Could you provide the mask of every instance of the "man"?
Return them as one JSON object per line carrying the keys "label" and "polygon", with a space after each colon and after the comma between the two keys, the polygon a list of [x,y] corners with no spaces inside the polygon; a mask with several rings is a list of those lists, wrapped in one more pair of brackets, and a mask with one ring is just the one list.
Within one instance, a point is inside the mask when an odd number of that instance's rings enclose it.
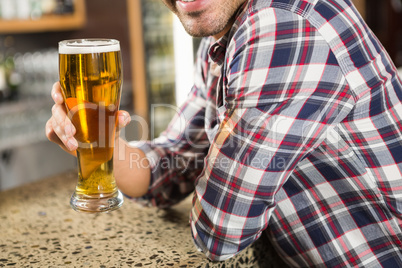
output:
{"label": "man", "polygon": [[[210,36],[203,39],[198,52],[195,84],[180,112],[172,121],[166,131],[155,141],[127,147],[124,152],[116,150],[115,161],[116,179],[120,188],[126,195],[146,200],[155,206],[164,207],[175,204],[194,191],[193,206],[190,216],[192,234],[196,245],[212,260],[223,260],[231,257],[251,244],[262,235],[268,235],[279,253],[290,265],[298,267],[402,267],[401,229],[402,195],[402,84],[388,55],[361,18],[350,0],[162,0],[177,15],[188,32],[195,36]],[[52,117],[47,124],[47,137],[71,153],[78,147],[73,137],[75,130],[66,116],[59,85],[55,84],[52,93],[55,104]],[[127,123],[127,112],[121,112],[121,127]],[[138,164],[130,166],[127,162],[134,154]]]}

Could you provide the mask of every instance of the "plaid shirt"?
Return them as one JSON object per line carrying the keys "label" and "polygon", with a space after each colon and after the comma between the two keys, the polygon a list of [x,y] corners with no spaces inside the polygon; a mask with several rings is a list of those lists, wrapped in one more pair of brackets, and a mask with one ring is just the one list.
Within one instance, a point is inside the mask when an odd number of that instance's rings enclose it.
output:
{"label": "plaid shirt", "polygon": [[152,181],[147,197],[155,206],[164,207],[175,204],[194,191],[193,205],[190,221],[194,242],[212,260],[224,260],[243,250],[263,234],[268,234],[282,258],[294,267],[402,267],[401,227],[402,219],[402,87],[394,66],[386,52],[361,18],[350,0],[249,0],[240,9],[230,32],[215,43],[211,38],[204,38],[198,52],[196,81],[187,101],[162,135],[154,141],[141,145],[152,165]]}

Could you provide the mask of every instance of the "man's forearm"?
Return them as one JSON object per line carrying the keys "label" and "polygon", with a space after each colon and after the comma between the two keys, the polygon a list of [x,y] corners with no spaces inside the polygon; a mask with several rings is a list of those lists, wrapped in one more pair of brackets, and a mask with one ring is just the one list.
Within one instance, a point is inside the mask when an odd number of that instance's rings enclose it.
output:
{"label": "man's forearm", "polygon": [[150,176],[151,172],[150,170],[149,163],[143,151],[137,148],[129,146],[127,142],[120,138],[118,138],[116,144],[114,154],[114,173],[117,185],[120,190],[125,194],[132,197],[140,197],[144,195],[148,190],[150,182]]}

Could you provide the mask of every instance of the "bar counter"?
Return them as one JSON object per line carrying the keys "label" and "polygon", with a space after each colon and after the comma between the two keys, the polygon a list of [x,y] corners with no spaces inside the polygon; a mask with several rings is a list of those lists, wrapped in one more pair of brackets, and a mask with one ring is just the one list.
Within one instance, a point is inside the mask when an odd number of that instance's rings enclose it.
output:
{"label": "bar counter", "polygon": [[223,262],[211,262],[201,253],[196,250],[191,238],[188,216],[191,206],[190,198],[168,210],[162,210],[155,208],[143,207],[127,199],[121,208],[113,212],[101,214],[86,214],[73,211],[69,205],[69,199],[74,190],[76,182],[76,172],[69,172],[61,175],[45,179],[0,193],[0,267],[186,267],[276,267],[281,268],[286,267],[278,257],[264,237],[233,258]]}

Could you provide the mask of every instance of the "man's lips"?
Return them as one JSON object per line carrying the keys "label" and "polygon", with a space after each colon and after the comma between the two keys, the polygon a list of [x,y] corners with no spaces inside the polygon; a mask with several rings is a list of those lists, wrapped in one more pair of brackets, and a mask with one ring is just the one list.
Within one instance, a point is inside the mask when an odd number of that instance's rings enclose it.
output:
{"label": "man's lips", "polygon": [[185,12],[195,12],[203,10],[208,4],[211,1],[209,0],[195,0],[188,2],[186,2],[182,0],[176,0],[177,8]]}

